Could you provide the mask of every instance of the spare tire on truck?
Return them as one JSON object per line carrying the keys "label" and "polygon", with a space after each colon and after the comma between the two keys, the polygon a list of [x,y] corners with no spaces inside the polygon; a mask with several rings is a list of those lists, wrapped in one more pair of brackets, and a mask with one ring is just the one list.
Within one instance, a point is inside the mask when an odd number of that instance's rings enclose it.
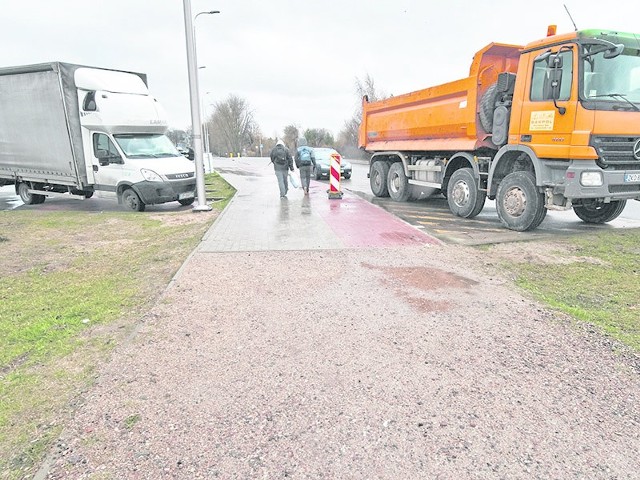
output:
{"label": "spare tire on truck", "polygon": [[482,127],[487,133],[492,133],[493,129],[493,119],[496,102],[500,93],[497,89],[497,83],[494,83],[486,90],[481,99],[479,107],[479,116]]}

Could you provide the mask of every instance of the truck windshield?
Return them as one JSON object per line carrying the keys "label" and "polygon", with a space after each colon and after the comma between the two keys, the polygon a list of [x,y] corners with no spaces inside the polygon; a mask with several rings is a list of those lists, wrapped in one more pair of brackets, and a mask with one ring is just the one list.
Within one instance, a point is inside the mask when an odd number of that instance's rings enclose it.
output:
{"label": "truck windshield", "polygon": [[169,138],[162,134],[122,134],[118,135],[114,135],[115,140],[128,158],[148,158],[171,157],[180,157],[180,154]]}
{"label": "truck windshield", "polygon": [[[638,110],[635,104],[640,104],[640,45],[633,47],[626,47],[621,54],[612,58],[606,58],[606,52],[602,52],[591,55],[586,55],[583,60],[583,77],[581,97],[585,102],[585,108],[604,110]],[[585,44],[583,53],[588,53],[590,46]]]}

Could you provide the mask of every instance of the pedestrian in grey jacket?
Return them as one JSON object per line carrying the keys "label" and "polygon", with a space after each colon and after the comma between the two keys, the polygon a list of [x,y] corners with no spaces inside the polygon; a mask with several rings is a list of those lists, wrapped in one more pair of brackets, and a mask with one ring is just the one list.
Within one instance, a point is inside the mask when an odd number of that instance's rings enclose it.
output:
{"label": "pedestrian in grey jacket", "polygon": [[286,197],[288,190],[288,170],[294,171],[293,160],[291,154],[283,141],[279,139],[276,144],[270,155],[271,161],[274,165],[274,169],[278,182],[280,193],[280,197]]}
{"label": "pedestrian in grey jacket", "polygon": [[309,195],[310,178],[312,166],[316,168],[316,162],[315,155],[312,148],[307,145],[306,138],[302,137],[298,140],[298,146],[296,154],[295,161],[300,173],[301,183],[305,195]]}

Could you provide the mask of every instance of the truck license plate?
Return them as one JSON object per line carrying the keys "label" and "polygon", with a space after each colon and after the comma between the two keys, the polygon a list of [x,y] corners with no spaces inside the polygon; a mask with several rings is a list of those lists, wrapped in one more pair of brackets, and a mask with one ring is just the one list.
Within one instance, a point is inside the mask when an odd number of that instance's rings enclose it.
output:
{"label": "truck license plate", "polygon": [[179,194],[178,199],[180,200],[193,198],[195,196],[194,193],[195,192],[185,192]]}
{"label": "truck license plate", "polygon": [[625,174],[624,177],[624,181],[625,183],[632,182],[640,182],[640,173],[635,173],[631,174]]}

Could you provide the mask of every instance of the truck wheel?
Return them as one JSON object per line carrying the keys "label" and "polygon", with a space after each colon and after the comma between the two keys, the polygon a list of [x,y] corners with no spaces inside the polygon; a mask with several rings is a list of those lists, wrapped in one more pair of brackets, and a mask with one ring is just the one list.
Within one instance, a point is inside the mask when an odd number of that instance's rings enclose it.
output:
{"label": "truck wheel", "polygon": [[486,90],[482,97],[479,107],[479,114],[480,122],[484,130],[488,133],[492,133],[493,127],[493,120],[495,105],[499,93],[497,90],[497,85],[495,82]]}
{"label": "truck wheel", "polygon": [[136,192],[133,189],[129,188],[122,193],[122,201],[124,205],[132,210],[141,212],[145,210],[145,205],[140,198]]}
{"label": "truck wheel", "polygon": [[18,194],[23,202],[23,203],[27,205],[31,205],[40,204],[44,202],[46,197],[40,194],[34,194],[29,192],[30,186],[26,183],[23,182],[18,185]]}
{"label": "truck wheel", "polygon": [[620,201],[613,201],[609,203],[594,203],[586,205],[574,206],[574,212],[581,220],[587,223],[598,224],[606,223],[615,219],[622,213],[626,205],[626,200],[622,200]]}
{"label": "truck wheel", "polygon": [[388,197],[389,194],[387,186],[387,180],[390,166],[387,162],[381,161],[375,161],[370,168],[370,186],[373,194],[378,197]]}
{"label": "truck wheel", "polygon": [[447,198],[450,211],[457,216],[465,218],[472,218],[478,215],[482,210],[484,206],[486,198],[486,192],[478,189],[473,173],[473,169],[469,168],[461,168],[454,172],[448,184],[447,193]]}
{"label": "truck wheel", "polygon": [[388,175],[387,187],[389,195],[393,200],[400,202],[405,202],[411,198],[412,189],[411,189],[404,171],[404,167],[402,162],[395,162],[390,167]]}
{"label": "truck wheel", "polygon": [[498,186],[496,200],[497,213],[503,225],[514,231],[525,231],[532,230],[538,227],[546,215],[547,211],[544,204],[544,194],[538,191],[535,182],[535,176],[532,172],[519,171],[507,175]]}
{"label": "truck wheel", "polygon": [[195,197],[191,197],[193,198],[183,199],[179,199],[178,201],[181,205],[186,206],[191,205],[194,203],[195,199]]}

